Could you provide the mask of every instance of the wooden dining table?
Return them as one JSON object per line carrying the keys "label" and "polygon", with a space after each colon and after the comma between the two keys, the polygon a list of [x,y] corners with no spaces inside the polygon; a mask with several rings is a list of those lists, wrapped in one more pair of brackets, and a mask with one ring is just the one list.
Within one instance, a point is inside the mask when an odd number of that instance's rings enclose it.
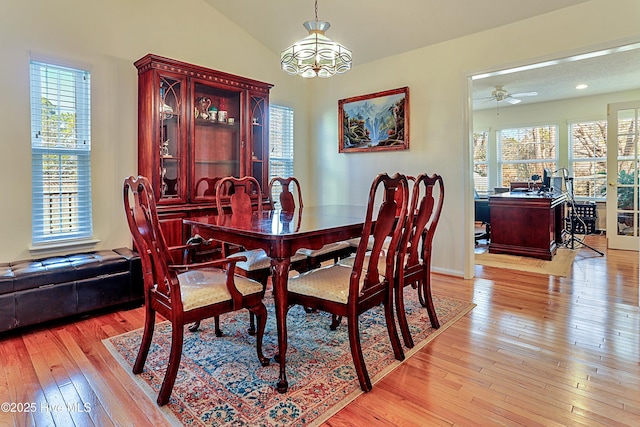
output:
{"label": "wooden dining table", "polygon": [[279,379],[276,387],[279,393],[285,393],[288,388],[286,373],[287,329],[286,319],[288,306],[287,295],[287,287],[291,256],[300,248],[319,249],[325,244],[337,242],[361,236],[367,206],[345,205],[325,205],[321,206],[300,208],[291,213],[278,210],[265,210],[260,213],[254,212],[251,217],[228,214],[184,219],[183,223],[191,227],[192,235],[199,234],[204,238],[242,246],[248,249],[263,249],[271,259],[273,279],[273,289],[278,341],[278,354],[276,358],[280,366]]}

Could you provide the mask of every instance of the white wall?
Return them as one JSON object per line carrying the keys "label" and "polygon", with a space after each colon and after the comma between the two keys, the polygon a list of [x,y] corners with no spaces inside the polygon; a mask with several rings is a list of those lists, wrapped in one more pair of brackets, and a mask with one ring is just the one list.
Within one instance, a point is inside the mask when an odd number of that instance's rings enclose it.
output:
{"label": "white wall", "polygon": [[[305,112],[307,98],[299,80],[290,78],[278,68],[278,57],[237,27],[202,0],[111,0],[102,2],[79,0],[31,0],[23,2],[3,0],[0,16],[0,41],[2,60],[0,67],[0,129],[4,130],[0,143],[0,180],[3,184],[2,198],[5,206],[0,212],[0,263],[40,255],[29,252],[31,233],[31,215],[29,69],[29,52],[90,67],[92,74],[92,168],[94,235],[100,242],[95,249],[107,249],[131,245],[122,205],[122,183],[125,176],[137,173],[137,70],[132,64],[147,53],[153,53],[275,84],[271,100]],[[255,63],[264,64],[274,63],[274,67],[255,67]],[[305,120],[299,120],[299,129],[307,128]],[[60,254],[78,249],[53,251]]]}
{"label": "white wall", "polygon": [[[313,104],[310,108],[313,137],[308,153],[310,165],[309,174],[321,172],[323,177],[316,182],[317,203],[354,201],[364,203],[371,178],[380,171],[400,171],[410,174],[424,172],[441,174],[445,180],[446,196],[442,217],[435,239],[434,270],[472,277],[473,269],[472,187],[469,130],[465,122],[468,106],[467,77],[482,71],[497,70],[537,62],[541,59],[558,58],[612,44],[631,38],[640,39],[640,26],[636,25],[640,12],[640,2],[633,0],[594,0],[588,2],[502,27],[355,67],[347,74],[328,80],[314,81]],[[337,99],[345,98],[403,86],[410,87],[410,150],[403,152],[337,154]],[[599,25],[584,25],[595,22]]]}
{"label": "white wall", "polygon": [[[3,62],[0,68],[0,127],[4,132],[0,144],[0,182],[4,182],[3,199],[7,208],[0,210],[0,262],[30,257],[30,141],[28,68],[29,50],[91,65],[93,92],[93,175],[95,236],[102,241],[97,248],[112,248],[130,244],[122,210],[121,187],[123,177],[137,172],[137,77],[133,62],[149,52],[276,84],[271,101],[295,108],[296,146],[295,170],[305,188],[305,205],[332,202],[365,202],[371,180],[380,171],[426,172],[444,175],[447,199],[435,243],[434,270],[469,276],[472,269],[471,165],[465,116],[468,110],[467,77],[479,71],[500,69],[553,57],[560,57],[634,37],[640,39],[639,17],[640,3],[636,0],[596,0],[485,32],[354,67],[349,73],[329,79],[304,80],[286,75],[278,67],[278,56],[242,31],[202,0],[113,0],[102,2],[79,0],[33,0],[22,2],[4,0],[0,22],[0,41]],[[410,86],[410,150],[403,152],[337,154],[337,99],[401,87]]]}

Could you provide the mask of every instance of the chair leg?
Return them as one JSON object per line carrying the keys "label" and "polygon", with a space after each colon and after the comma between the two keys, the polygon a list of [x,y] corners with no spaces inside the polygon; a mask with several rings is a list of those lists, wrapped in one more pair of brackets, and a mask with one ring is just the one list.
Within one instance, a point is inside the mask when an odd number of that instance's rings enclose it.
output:
{"label": "chair leg", "polygon": [[179,367],[182,353],[183,343],[183,326],[172,324],[172,340],[168,365],[163,382],[162,383],[157,400],[157,404],[161,406],[165,405],[169,400],[175,381]]}
{"label": "chair leg", "polygon": [[438,329],[440,326],[435,309],[433,302],[430,280],[430,274],[426,274],[419,282],[418,287],[419,300],[422,306],[426,307],[430,320],[431,324],[434,329]]}
{"label": "chair leg", "polygon": [[358,322],[358,317],[355,316],[348,319],[348,333],[351,351],[354,364],[361,388],[364,392],[368,392],[373,388],[367,371],[361,347]]}
{"label": "chair leg", "polygon": [[223,333],[221,329],[220,328],[220,321],[219,316],[214,316],[214,328],[216,337],[222,337],[223,335]]}
{"label": "chair leg", "polygon": [[248,330],[248,334],[253,336],[256,335],[255,314],[250,311],[249,316],[249,321],[250,325]]}
{"label": "chair leg", "polygon": [[402,361],[405,357],[398,334],[393,314],[393,305],[390,296],[383,304],[388,333],[396,360]]}
{"label": "chair leg", "polygon": [[254,307],[250,308],[251,314],[257,318],[256,346],[257,355],[260,362],[262,366],[268,366],[270,362],[269,358],[264,356],[262,347],[263,343],[263,338],[266,325],[267,317],[267,313],[265,305],[261,303]]}
{"label": "chair leg", "polygon": [[339,325],[341,324],[342,316],[334,315],[332,315],[332,320],[330,326],[330,330],[336,330]]}
{"label": "chair leg", "polygon": [[[250,325],[248,331],[249,335],[256,335],[256,330],[255,315],[250,309],[249,317]],[[268,281],[271,274],[270,274],[263,277],[259,280],[262,285],[263,289],[262,294],[264,298],[268,284]]]}
{"label": "chair leg", "polygon": [[396,313],[398,318],[398,322],[404,342],[405,346],[408,348],[412,348],[414,344],[409,328],[404,304],[404,286],[394,286],[395,299]]}
{"label": "chair leg", "polygon": [[195,332],[199,329],[201,322],[202,321],[198,320],[188,327],[188,330],[191,332]]}
{"label": "chair leg", "polygon": [[138,354],[132,370],[134,374],[140,374],[143,370],[144,365],[146,361],[153,335],[155,326],[155,311],[150,306],[150,304],[145,304],[145,317],[144,330]]}

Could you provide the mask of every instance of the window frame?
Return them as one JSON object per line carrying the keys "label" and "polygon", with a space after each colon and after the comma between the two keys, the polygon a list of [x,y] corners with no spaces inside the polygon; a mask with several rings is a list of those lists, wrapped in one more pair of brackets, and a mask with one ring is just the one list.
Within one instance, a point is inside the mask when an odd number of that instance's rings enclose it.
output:
{"label": "window frame", "polygon": [[[31,57],[29,62],[30,78],[32,178],[32,243],[35,247],[65,244],[74,241],[88,242],[93,236],[91,176],[91,71],[85,67],[66,64],[54,60]],[[42,106],[46,100],[47,107]]]}

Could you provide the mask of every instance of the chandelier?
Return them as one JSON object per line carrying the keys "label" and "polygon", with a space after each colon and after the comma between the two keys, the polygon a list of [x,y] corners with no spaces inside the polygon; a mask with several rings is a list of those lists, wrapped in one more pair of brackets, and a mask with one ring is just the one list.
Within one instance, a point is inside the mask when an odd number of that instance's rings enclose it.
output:
{"label": "chandelier", "polygon": [[315,21],[306,21],[303,25],[310,34],[281,52],[281,65],[284,71],[290,74],[310,78],[317,76],[324,78],[330,77],[337,73],[344,73],[351,68],[352,52],[347,48],[329,39],[324,32],[330,28],[329,22],[318,20],[318,4],[315,0]]}

